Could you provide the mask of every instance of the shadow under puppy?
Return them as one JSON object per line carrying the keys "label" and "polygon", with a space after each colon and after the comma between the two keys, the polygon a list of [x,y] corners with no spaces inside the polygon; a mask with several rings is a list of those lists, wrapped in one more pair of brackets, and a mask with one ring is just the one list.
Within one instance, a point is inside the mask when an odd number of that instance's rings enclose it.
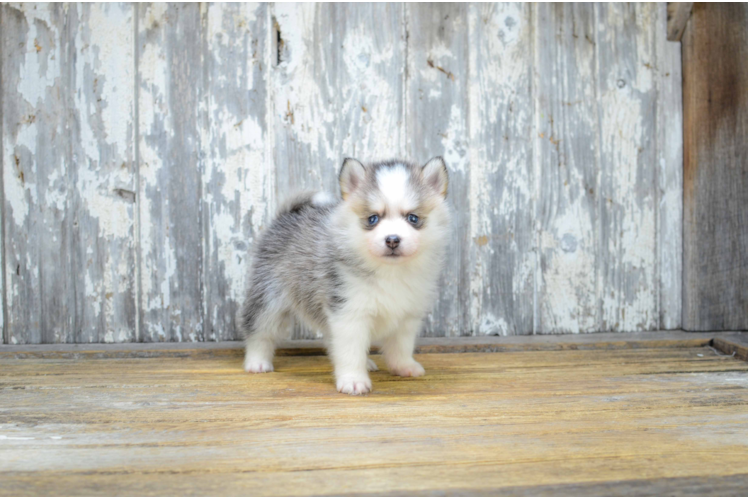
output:
{"label": "shadow under puppy", "polygon": [[396,160],[365,165],[354,159],[344,160],[339,177],[342,200],[336,200],[324,193],[302,193],[287,201],[280,209],[274,221],[261,235],[254,251],[249,290],[236,322],[246,339],[245,371],[256,373],[271,371],[276,342],[288,335],[291,319],[295,316],[312,328],[322,332],[333,364],[338,392],[355,395],[368,393],[373,388],[368,372],[378,369],[368,354],[372,342],[381,343],[383,357],[391,373],[401,376],[421,376],[426,372],[413,357],[413,351],[423,318],[433,302],[451,227],[450,215],[446,200],[448,181],[447,168],[442,158],[435,157],[423,166]]}

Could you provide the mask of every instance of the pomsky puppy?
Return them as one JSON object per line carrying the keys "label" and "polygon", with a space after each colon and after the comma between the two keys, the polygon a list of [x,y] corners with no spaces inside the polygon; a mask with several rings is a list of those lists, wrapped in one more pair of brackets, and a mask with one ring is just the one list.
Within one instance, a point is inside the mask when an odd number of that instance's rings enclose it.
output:
{"label": "pomsky puppy", "polygon": [[322,333],[332,361],[338,392],[355,395],[369,393],[373,387],[368,372],[378,368],[368,355],[372,342],[380,343],[383,358],[391,373],[401,376],[423,376],[425,370],[412,356],[423,318],[435,298],[437,282],[451,229],[451,220],[447,203],[448,173],[443,159],[437,156],[422,166],[399,160],[364,164],[354,159],[344,160],[339,177],[342,200],[336,200],[324,193],[301,193],[286,202],[256,243],[246,299],[238,314],[237,323],[246,340],[245,371],[253,373],[272,371],[275,343],[288,335],[293,316]]}

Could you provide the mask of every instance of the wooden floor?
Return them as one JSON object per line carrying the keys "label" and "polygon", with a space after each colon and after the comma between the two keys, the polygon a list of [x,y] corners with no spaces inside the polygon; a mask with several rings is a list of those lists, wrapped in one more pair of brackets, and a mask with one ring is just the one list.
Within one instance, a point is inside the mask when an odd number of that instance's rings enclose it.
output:
{"label": "wooden floor", "polygon": [[374,392],[366,397],[343,396],[335,392],[329,362],[322,356],[286,356],[275,359],[276,372],[262,375],[243,374],[238,350],[210,356],[98,359],[0,359],[0,495],[355,495],[380,494],[479,495],[748,494],[748,363],[706,345],[693,347],[418,354],[428,376],[418,379],[401,379],[381,371],[373,374]]}

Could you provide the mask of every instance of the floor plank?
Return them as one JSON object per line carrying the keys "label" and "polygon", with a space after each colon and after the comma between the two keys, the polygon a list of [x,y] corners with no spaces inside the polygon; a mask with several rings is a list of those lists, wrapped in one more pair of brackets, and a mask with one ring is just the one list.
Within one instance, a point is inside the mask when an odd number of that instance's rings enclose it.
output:
{"label": "floor plank", "polygon": [[318,356],[277,357],[275,373],[252,377],[242,372],[240,358],[0,359],[0,495],[136,495],[501,494],[640,494],[672,492],[711,494],[746,491],[748,481],[748,363],[705,346],[604,350],[570,350],[416,355],[428,372],[422,379],[401,379],[381,371],[373,374],[374,392],[366,397],[347,397],[335,393],[328,359]]}

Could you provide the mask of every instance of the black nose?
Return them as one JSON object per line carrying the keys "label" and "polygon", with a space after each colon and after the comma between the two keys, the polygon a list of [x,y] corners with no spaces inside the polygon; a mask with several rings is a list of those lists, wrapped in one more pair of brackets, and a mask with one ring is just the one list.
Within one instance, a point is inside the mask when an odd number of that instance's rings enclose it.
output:
{"label": "black nose", "polygon": [[394,249],[398,247],[400,242],[400,240],[399,236],[395,235],[390,235],[385,238],[386,243],[389,248]]}

